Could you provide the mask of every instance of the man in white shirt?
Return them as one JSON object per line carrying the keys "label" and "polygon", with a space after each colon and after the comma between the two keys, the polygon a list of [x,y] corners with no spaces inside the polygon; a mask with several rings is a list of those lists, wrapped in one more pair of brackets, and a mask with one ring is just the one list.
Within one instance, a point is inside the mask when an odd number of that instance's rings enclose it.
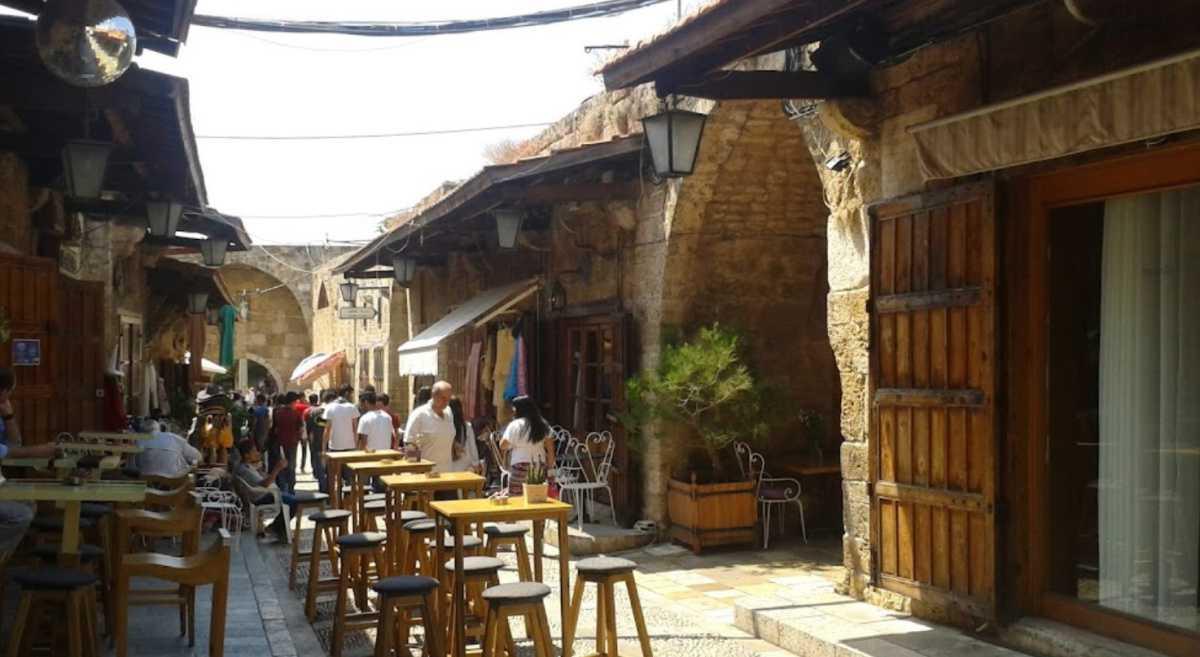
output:
{"label": "man in white shirt", "polygon": [[421,451],[421,457],[435,464],[433,468],[434,472],[448,472],[453,461],[452,448],[456,433],[453,413],[448,407],[452,394],[452,387],[448,382],[438,381],[432,388],[432,396],[429,402],[413,410],[408,419],[405,431],[406,443],[416,445]]}
{"label": "man in white shirt", "polygon": [[326,421],[324,441],[326,451],[342,451],[356,449],[357,445],[356,437],[358,420],[360,414],[356,405],[349,400],[353,390],[352,386],[344,385],[339,390],[339,398],[326,406],[324,417]]}
{"label": "man in white shirt", "polygon": [[166,478],[177,478],[186,474],[199,462],[202,454],[179,435],[162,430],[161,424],[150,421],[155,425],[151,429],[152,438],[139,445],[143,451],[136,456],[136,463],[141,476],[156,476]]}
{"label": "man in white shirt", "polygon": [[365,444],[365,449],[373,451],[378,450],[394,449],[396,447],[395,432],[391,416],[383,407],[375,393],[371,392],[364,392],[360,397],[360,401],[368,410],[359,421],[357,428],[360,444]]}

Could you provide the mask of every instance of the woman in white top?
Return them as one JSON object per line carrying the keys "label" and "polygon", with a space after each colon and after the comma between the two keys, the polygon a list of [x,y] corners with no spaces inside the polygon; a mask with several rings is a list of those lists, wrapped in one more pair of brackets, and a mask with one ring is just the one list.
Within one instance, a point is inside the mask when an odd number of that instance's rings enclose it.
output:
{"label": "woman in white top", "polygon": [[520,396],[513,399],[514,419],[505,429],[500,445],[501,450],[511,451],[510,464],[510,495],[520,495],[523,491],[523,486],[531,463],[540,463],[546,465],[547,477],[555,466],[554,438],[549,426],[542,416],[536,402],[528,396]]}
{"label": "woman in white top", "polygon": [[466,420],[462,403],[458,397],[453,397],[449,404],[449,408],[453,413],[455,432],[454,442],[452,446],[452,460],[447,471],[452,472],[482,472],[482,462],[480,458],[474,430],[470,422]]}

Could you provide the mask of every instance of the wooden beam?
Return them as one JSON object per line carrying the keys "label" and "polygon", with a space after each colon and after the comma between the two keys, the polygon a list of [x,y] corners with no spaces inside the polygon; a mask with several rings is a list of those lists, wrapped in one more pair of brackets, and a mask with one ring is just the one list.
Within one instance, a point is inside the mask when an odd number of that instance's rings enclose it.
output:
{"label": "wooden beam", "polygon": [[933,488],[886,481],[876,481],[874,485],[874,492],[878,497],[937,507],[945,507],[975,513],[988,512],[990,508],[987,498],[982,494]]}
{"label": "wooden beam", "polygon": [[640,186],[635,183],[572,183],[568,184],[545,184],[513,189],[504,195],[509,198],[529,203],[548,203],[582,201],[635,200],[640,197]]}
{"label": "wooden beam", "polygon": [[918,389],[882,388],[875,391],[874,401],[877,406],[934,407],[978,407],[984,405],[984,393],[977,389]]}
{"label": "wooden beam", "polygon": [[865,78],[839,78],[831,75],[813,71],[716,71],[699,80],[682,80],[658,79],[655,84],[659,97],[676,94],[716,100],[753,100],[798,98],[821,99],[867,96],[869,92]]}
{"label": "wooden beam", "polygon": [[973,306],[981,302],[983,293],[982,288],[977,286],[925,292],[906,293],[881,296],[875,300],[875,310],[879,313],[891,313]]}

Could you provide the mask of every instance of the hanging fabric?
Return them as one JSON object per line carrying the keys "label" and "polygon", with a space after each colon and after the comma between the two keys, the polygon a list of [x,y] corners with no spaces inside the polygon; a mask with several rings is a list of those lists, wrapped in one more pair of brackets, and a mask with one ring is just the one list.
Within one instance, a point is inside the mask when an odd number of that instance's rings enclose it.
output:
{"label": "hanging fabric", "polygon": [[523,346],[523,339],[518,336],[515,340],[515,347],[513,352],[509,371],[504,390],[504,399],[509,402],[513,399],[522,394],[520,390],[520,375]]}
{"label": "hanging fabric", "polygon": [[475,341],[470,348],[466,371],[465,393],[464,407],[465,421],[474,420],[478,415],[478,401],[479,379],[480,361],[482,346],[481,342]]}
{"label": "hanging fabric", "polygon": [[493,376],[495,363],[496,347],[496,337],[495,333],[490,333],[485,336],[485,346],[480,378],[481,387],[485,391],[490,394],[494,387]]}
{"label": "hanging fabric", "polygon": [[233,305],[226,304],[219,310],[220,329],[219,365],[228,368],[233,366],[235,358],[234,353],[235,329],[235,323],[238,313],[237,309]]}
{"label": "hanging fabric", "polygon": [[497,409],[502,409],[507,407],[505,396],[505,391],[516,346],[512,333],[508,330],[501,329],[497,334],[495,362],[493,374],[493,402]]}

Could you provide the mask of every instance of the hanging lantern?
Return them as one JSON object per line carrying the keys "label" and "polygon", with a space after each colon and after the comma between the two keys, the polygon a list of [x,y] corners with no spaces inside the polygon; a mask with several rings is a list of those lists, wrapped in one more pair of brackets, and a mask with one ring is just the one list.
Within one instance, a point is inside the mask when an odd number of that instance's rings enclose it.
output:
{"label": "hanging lantern", "polygon": [[398,254],[393,257],[393,267],[395,280],[398,284],[405,285],[409,284],[414,279],[417,264],[415,258]]}
{"label": "hanging lantern", "polygon": [[353,304],[357,295],[359,287],[353,280],[347,280],[339,285],[340,294],[344,302]]}
{"label": "hanging lantern", "polygon": [[209,267],[220,267],[224,265],[228,246],[228,240],[221,238],[210,238],[203,241],[201,245],[201,251],[204,264]]}
{"label": "hanging lantern", "polygon": [[493,211],[497,224],[499,247],[507,249],[515,247],[517,237],[524,219],[524,214],[521,210],[510,208],[504,208]]}
{"label": "hanging lantern", "polygon": [[150,234],[155,237],[174,238],[183,208],[182,204],[174,201],[149,201],[146,205],[148,223]]}
{"label": "hanging lantern", "polygon": [[655,170],[658,176],[666,178],[689,176],[693,171],[707,117],[705,114],[675,109],[670,109],[642,119],[644,133],[649,146]]}
{"label": "hanging lantern", "polygon": [[112,143],[89,140],[72,140],[67,142],[61,154],[68,196],[81,199],[94,199],[99,197],[102,190],[108,159],[112,149]]}
{"label": "hanging lantern", "polygon": [[550,291],[549,302],[550,310],[554,312],[562,311],[565,307],[567,302],[567,294],[566,290],[559,280],[555,280],[551,286]]}
{"label": "hanging lantern", "polygon": [[193,292],[188,295],[188,309],[191,314],[196,315],[203,315],[206,313],[208,298],[208,292]]}

